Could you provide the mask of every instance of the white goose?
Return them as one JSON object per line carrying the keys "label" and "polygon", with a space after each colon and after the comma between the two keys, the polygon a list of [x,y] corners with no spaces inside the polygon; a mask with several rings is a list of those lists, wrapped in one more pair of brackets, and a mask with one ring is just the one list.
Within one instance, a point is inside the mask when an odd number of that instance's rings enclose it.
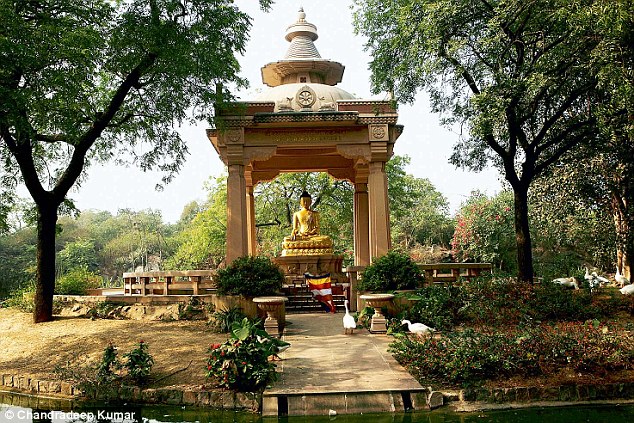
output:
{"label": "white goose", "polygon": [[569,277],[565,278],[563,277],[561,278],[557,278],[552,281],[553,283],[558,284],[564,287],[569,288],[573,288],[577,290],[579,289],[579,286],[575,277]]}
{"label": "white goose", "polygon": [[624,287],[626,285],[630,284],[630,282],[628,278],[620,274],[620,270],[617,266],[615,277],[614,276],[615,280],[620,287]]}
{"label": "white goose", "polygon": [[629,284],[631,285],[627,285],[620,289],[621,294],[626,295],[634,295],[634,284]]}
{"label": "white goose", "polygon": [[349,312],[348,305],[349,301],[346,299],[344,302],[344,304],[346,312],[343,318],[344,333],[348,335],[348,330],[350,330],[350,334],[353,334],[354,329],[356,329],[356,322],[354,318]]}
{"label": "white goose", "polygon": [[436,330],[432,328],[425,325],[421,323],[413,323],[413,324],[408,320],[402,320],[402,325],[407,324],[408,328],[409,331],[419,336],[430,335],[432,335],[430,334]]}
{"label": "white goose", "polygon": [[597,280],[601,285],[608,284],[610,281],[606,278],[597,274],[597,272],[592,272],[592,274],[593,278]]}

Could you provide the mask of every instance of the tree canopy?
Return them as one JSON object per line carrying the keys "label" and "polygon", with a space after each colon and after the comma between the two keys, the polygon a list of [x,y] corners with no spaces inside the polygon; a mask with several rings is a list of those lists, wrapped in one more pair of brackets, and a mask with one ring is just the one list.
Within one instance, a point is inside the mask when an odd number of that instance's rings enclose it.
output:
{"label": "tree canopy", "polygon": [[[251,20],[229,0],[206,1],[152,0],[111,1],[101,0],[61,0],[42,2],[0,0],[0,155],[4,190],[24,182],[38,209],[37,285],[35,321],[51,320],[55,262],[54,245],[57,211],[71,189],[84,175],[91,162],[114,159],[137,165],[144,169],[159,169],[165,171],[164,182],[168,181],[183,163],[188,149],[175,128],[184,121],[210,118],[218,84],[243,86],[247,83],[238,75],[239,65],[235,54],[244,52]],[[270,0],[259,0],[263,8],[268,7]]]}
{"label": "tree canopy", "polygon": [[596,117],[593,111],[593,97],[597,83],[597,69],[593,64],[593,55],[600,39],[589,23],[586,7],[593,5],[593,0],[566,1],[554,0],[480,0],[402,1],[356,0],[356,30],[369,38],[367,45],[373,57],[371,66],[374,91],[391,91],[399,102],[412,102],[420,88],[429,91],[433,110],[441,113],[447,125],[460,125],[461,134],[451,160],[458,165],[479,171],[490,162],[500,169],[514,192],[515,224],[519,278],[530,282],[533,277],[531,242],[528,221],[528,192],[531,182],[576,145],[595,137]]}

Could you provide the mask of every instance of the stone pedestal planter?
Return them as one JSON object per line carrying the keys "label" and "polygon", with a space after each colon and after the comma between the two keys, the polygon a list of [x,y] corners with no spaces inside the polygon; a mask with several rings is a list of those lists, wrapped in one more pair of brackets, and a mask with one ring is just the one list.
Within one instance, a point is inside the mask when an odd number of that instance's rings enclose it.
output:
{"label": "stone pedestal planter", "polygon": [[267,314],[264,324],[265,330],[272,336],[281,336],[284,330],[285,318],[284,306],[287,299],[286,297],[278,296],[270,296],[266,297],[257,297],[253,298],[253,302],[262,310]]}
{"label": "stone pedestal planter", "polygon": [[381,309],[383,307],[389,307],[394,298],[394,294],[365,294],[360,296],[361,299],[365,301],[367,305],[373,308],[375,312],[371,320],[370,333],[387,333],[387,323],[385,318],[382,314]]}

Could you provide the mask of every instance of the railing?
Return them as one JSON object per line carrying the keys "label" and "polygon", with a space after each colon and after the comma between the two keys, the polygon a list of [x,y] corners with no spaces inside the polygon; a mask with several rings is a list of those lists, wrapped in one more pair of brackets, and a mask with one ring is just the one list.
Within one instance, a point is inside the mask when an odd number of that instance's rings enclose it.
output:
{"label": "railing", "polygon": [[460,278],[467,280],[480,276],[483,273],[492,273],[493,267],[491,263],[431,263],[429,264],[418,264],[419,267],[425,275],[425,283],[428,284],[434,283],[455,282]]}
{"label": "railing", "polygon": [[174,295],[183,294],[196,295],[203,294],[215,289],[216,285],[213,279],[216,271],[210,270],[193,270],[189,271],[160,271],[123,273],[124,285],[124,295],[139,295],[143,296],[150,295]]}

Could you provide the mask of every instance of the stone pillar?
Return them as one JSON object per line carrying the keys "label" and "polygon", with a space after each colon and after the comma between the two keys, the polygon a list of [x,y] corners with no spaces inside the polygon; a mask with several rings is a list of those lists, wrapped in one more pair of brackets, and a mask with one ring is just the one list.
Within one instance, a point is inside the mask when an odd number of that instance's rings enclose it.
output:
{"label": "stone pillar", "polygon": [[368,188],[369,211],[370,255],[371,260],[386,254],[391,246],[389,218],[389,209],[387,183],[387,177],[385,171],[385,162],[371,162],[369,165]]}
{"label": "stone pillar", "polygon": [[246,188],[246,198],[247,216],[246,220],[247,230],[247,236],[248,254],[252,256],[257,255],[257,247],[255,213],[254,192],[254,188],[252,184],[247,183]]}
{"label": "stone pillar", "polygon": [[354,204],[354,262],[355,266],[366,266],[370,264],[370,251],[369,228],[369,214],[368,191],[367,183],[355,183]]}
{"label": "stone pillar", "polygon": [[226,255],[227,264],[240,257],[245,256],[249,253],[248,249],[247,222],[246,186],[245,179],[245,165],[231,164],[228,167],[227,190],[227,232]]}

